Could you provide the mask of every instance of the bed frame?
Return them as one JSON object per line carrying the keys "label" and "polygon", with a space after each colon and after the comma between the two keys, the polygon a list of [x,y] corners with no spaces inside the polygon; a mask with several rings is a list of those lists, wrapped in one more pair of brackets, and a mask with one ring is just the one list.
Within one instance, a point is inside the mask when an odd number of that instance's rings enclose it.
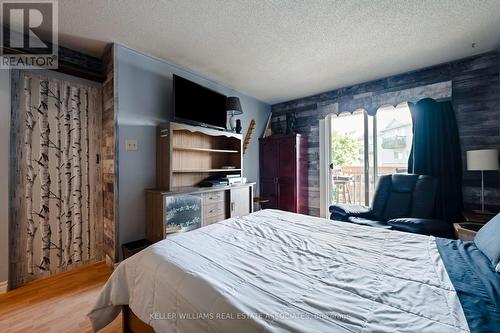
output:
{"label": "bed frame", "polygon": [[123,325],[122,332],[125,333],[156,333],[152,327],[145,323],[136,316],[128,306],[127,304],[122,307],[122,316],[123,320],[122,321]]}

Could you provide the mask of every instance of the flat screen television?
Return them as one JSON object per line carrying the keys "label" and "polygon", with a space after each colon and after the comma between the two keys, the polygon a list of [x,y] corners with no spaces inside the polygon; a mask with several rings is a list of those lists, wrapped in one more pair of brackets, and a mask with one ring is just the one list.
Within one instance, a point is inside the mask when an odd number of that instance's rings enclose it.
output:
{"label": "flat screen television", "polygon": [[226,102],[227,96],[219,93],[176,75],[173,75],[173,108],[174,112],[173,116],[176,121],[180,121],[196,125],[220,129],[226,129],[227,114],[226,111]]}

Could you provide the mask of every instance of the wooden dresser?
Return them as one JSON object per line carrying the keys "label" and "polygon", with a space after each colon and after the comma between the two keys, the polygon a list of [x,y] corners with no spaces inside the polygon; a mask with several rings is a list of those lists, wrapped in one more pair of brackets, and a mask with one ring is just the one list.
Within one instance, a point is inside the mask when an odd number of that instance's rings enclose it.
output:
{"label": "wooden dresser", "polygon": [[157,188],[146,190],[147,208],[146,206],[147,236],[148,240],[155,242],[165,238],[170,233],[189,231],[204,226],[232,217],[246,215],[253,211],[253,195],[254,183],[238,184],[230,186],[200,187],[199,183],[207,178],[243,174],[242,151],[242,135],[235,133],[211,129],[174,122],[170,122],[159,127],[157,133]]}
{"label": "wooden dresser", "polygon": [[247,183],[247,184],[210,188],[202,188],[194,187],[177,189],[173,191],[150,190],[146,190],[147,199],[146,234],[147,239],[154,242],[164,239],[167,235],[171,233],[188,231],[218,222],[231,217],[242,216],[247,215],[253,211],[253,190],[255,183]]}

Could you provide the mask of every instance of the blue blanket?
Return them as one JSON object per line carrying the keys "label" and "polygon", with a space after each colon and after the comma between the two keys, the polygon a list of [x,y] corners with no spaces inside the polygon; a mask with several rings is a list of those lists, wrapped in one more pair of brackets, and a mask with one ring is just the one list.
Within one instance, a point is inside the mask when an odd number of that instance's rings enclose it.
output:
{"label": "blue blanket", "polygon": [[436,240],[437,246],[449,276],[456,290],[465,315],[471,332],[474,333],[493,332],[491,333],[500,332],[500,275],[496,273],[489,260],[475,245],[472,241],[468,242],[437,238]]}

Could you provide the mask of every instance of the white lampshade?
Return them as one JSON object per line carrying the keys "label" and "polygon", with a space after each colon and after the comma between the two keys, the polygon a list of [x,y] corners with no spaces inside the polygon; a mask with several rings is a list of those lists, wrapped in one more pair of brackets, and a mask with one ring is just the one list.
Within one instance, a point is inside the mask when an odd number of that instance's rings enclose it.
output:
{"label": "white lampshade", "polygon": [[499,162],[498,151],[495,149],[484,149],[482,150],[475,150],[467,151],[467,170],[472,171],[480,171],[495,170],[499,170]]}

